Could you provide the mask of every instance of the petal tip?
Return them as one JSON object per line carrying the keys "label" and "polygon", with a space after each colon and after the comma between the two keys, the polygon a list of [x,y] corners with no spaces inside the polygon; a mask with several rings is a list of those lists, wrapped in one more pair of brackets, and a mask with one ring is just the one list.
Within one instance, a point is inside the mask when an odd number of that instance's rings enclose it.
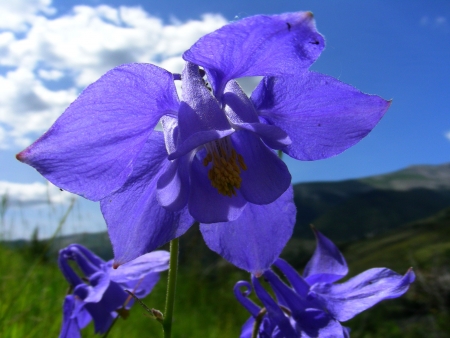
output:
{"label": "petal tip", "polygon": [[15,155],[16,159],[21,162],[25,162],[25,150],[23,150],[23,151]]}
{"label": "petal tip", "polygon": [[304,13],[306,19],[313,19],[314,17],[314,16],[313,12],[309,11],[308,11]]}
{"label": "petal tip", "polygon": [[320,239],[321,234],[323,236],[316,227],[312,224],[310,224],[310,227],[313,232],[313,233],[315,237],[316,241],[319,241]]}
{"label": "petal tip", "polygon": [[263,272],[261,271],[257,271],[252,274],[257,278],[260,278],[263,274]]}
{"label": "petal tip", "polygon": [[260,271],[252,273],[252,278],[259,278],[263,276],[263,272]]}
{"label": "petal tip", "polygon": [[416,277],[414,271],[413,272],[413,267],[410,267],[407,271],[405,275],[409,277],[409,283],[413,283],[414,282]]}

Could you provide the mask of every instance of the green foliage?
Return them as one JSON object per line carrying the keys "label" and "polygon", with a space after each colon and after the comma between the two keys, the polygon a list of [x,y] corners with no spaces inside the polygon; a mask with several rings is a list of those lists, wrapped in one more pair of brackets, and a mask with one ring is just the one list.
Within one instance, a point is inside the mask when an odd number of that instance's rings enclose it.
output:
{"label": "green foliage", "polygon": [[[426,337],[445,337],[450,335],[450,209],[446,209],[433,217],[410,224],[379,236],[349,244],[341,248],[347,258],[350,268],[350,277],[371,267],[385,266],[403,273],[409,266],[413,266],[418,278],[407,294],[399,299],[385,301],[344,324],[352,328],[352,338],[399,337],[413,338]],[[248,279],[248,275],[213,255],[205,255],[207,249],[196,229],[192,229],[181,240],[181,264],[178,279],[173,330],[173,337],[238,337],[242,325],[249,316],[234,298],[232,290],[236,280]],[[12,250],[0,246],[0,266],[2,273],[0,280],[0,337],[37,337],[58,335],[62,316],[61,308],[67,285],[53,260],[45,261],[36,257],[37,263],[32,259],[27,250]],[[135,303],[127,320],[120,318],[113,327],[109,337],[162,337],[160,323],[147,317],[144,309]],[[144,301],[148,307],[163,310],[165,298],[165,287],[167,275],[163,274],[161,281]],[[288,251],[284,254],[298,259],[302,266],[314,247],[313,242],[294,239],[289,248],[297,247],[297,251]],[[89,325],[83,332],[83,337],[95,337],[93,326]]]}
{"label": "green foliage", "polygon": [[[305,197],[305,201],[297,200],[298,210],[298,217],[296,229],[296,237],[312,237],[307,225],[311,223],[321,231],[328,234],[334,240],[342,241],[357,240],[383,233],[388,230],[397,228],[409,222],[433,215],[450,204],[450,190],[437,191],[426,189],[414,189],[409,191],[375,190],[349,195],[340,196],[333,199],[323,192],[319,201],[310,202],[309,197]],[[314,208],[318,210],[314,213],[310,210]],[[308,212],[308,203],[312,204]],[[310,219],[305,217],[310,213]]]}
{"label": "green foliage", "polygon": [[[299,215],[304,219],[312,217],[334,227],[337,238],[348,238],[341,247],[350,267],[350,277],[372,267],[388,267],[402,274],[412,265],[418,278],[407,294],[399,299],[385,301],[344,324],[352,328],[351,338],[400,337],[409,338],[450,336],[450,207],[431,217],[402,226],[397,224],[412,214],[416,217],[427,214],[447,201],[449,190],[430,191],[416,190],[411,194],[400,191],[382,191],[367,188],[366,182],[345,181],[326,185],[316,183],[296,187],[296,201],[299,206]],[[55,262],[57,250],[73,242],[84,244],[104,258],[109,259],[112,253],[105,233],[62,237],[40,242],[37,230],[30,242],[9,243],[9,247],[0,245],[0,337],[57,337],[59,332],[62,316],[62,303],[68,287]],[[173,337],[238,337],[242,324],[250,317],[234,298],[233,287],[238,280],[249,279],[248,274],[235,268],[221,259],[206,247],[197,227],[193,227],[180,239],[180,266],[177,285],[173,331]],[[119,318],[108,337],[162,337],[160,323],[148,317],[144,309],[135,304],[126,320]],[[314,241],[300,235],[309,230],[305,225],[289,243],[283,253],[284,257],[299,270],[303,268],[315,247]],[[144,301],[148,307],[164,310],[167,274],[162,274],[161,281]],[[386,218],[380,229],[370,228],[373,236],[367,237],[368,228],[362,227],[368,219],[373,218],[369,223],[374,224],[378,216]],[[83,337],[97,337],[91,324],[83,332]],[[4,216],[8,200],[4,198],[0,203],[0,221]],[[312,189],[321,197],[310,205]],[[359,240],[347,241],[355,231]],[[334,240],[335,236],[326,229],[320,229]],[[421,200],[422,210],[412,207]],[[58,231],[66,221],[64,217],[59,224]],[[336,221],[353,225],[348,228]],[[395,226],[385,225],[395,219]],[[410,213],[405,206],[414,209]],[[373,214],[366,211],[372,208]],[[395,209],[396,213],[390,214]]]}
{"label": "green foliage", "polygon": [[407,294],[398,299],[386,301],[359,315],[347,323],[352,329],[352,338],[393,337],[407,337],[411,338],[428,337],[450,337],[450,207],[430,218],[412,223],[376,237],[362,241],[358,241],[344,248],[344,252],[350,268],[350,275],[354,276],[370,267],[387,267],[399,272],[405,272],[407,267],[413,267],[417,277]]}
{"label": "green foliage", "polygon": [[0,247],[0,324],[0,336],[13,338],[50,336],[57,336],[60,326],[62,300],[67,290],[67,286],[55,263],[40,263],[36,265],[30,257],[19,252]]}
{"label": "green foliage", "polygon": [[450,163],[438,166],[420,166],[412,167],[393,173],[365,178],[333,182],[321,182],[303,183],[294,185],[294,198],[297,208],[297,220],[293,236],[303,239],[314,239],[308,226],[311,223],[334,241],[346,242],[357,240],[384,233],[385,231],[399,227],[406,223],[430,216],[450,205]]}
{"label": "green foliage", "polygon": [[[2,272],[0,279],[0,336],[13,338],[34,337],[58,337],[62,316],[62,302],[68,289],[68,285],[54,262],[40,262],[35,265],[26,251],[8,249],[0,246],[0,268]],[[249,316],[235,299],[232,290],[235,282],[248,276],[227,264],[223,266],[210,269],[209,273],[195,268],[181,267],[179,271],[173,330],[173,337],[238,337],[241,326]],[[162,331],[159,323],[147,317],[144,309],[135,303],[127,320],[121,318],[117,321],[108,337],[138,337],[142,336],[153,337],[162,337]],[[149,308],[164,309],[165,291],[167,274],[163,274],[153,292],[143,301]],[[83,332],[83,337],[95,337],[93,326],[89,325]]]}

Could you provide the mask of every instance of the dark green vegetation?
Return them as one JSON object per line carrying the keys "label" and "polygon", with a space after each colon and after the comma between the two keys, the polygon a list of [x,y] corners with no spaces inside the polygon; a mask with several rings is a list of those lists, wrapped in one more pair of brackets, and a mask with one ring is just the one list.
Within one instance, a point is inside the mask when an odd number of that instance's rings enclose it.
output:
{"label": "dark green vegetation", "polygon": [[450,164],[436,166],[415,166],[394,173],[361,179],[333,182],[321,182],[298,184],[294,186],[295,200],[297,207],[297,220],[295,232],[295,237],[306,238],[313,238],[308,226],[311,222],[320,230],[334,240],[343,241],[351,241],[376,235],[410,222],[430,216],[450,205]]}
{"label": "dark green vegetation", "polygon": [[342,248],[350,268],[351,276],[363,271],[369,267],[388,267],[398,272],[405,272],[408,267],[413,267],[416,274],[416,280],[406,295],[399,299],[382,303],[352,320],[348,324],[353,330],[353,337],[450,337],[450,208],[447,208],[429,218],[411,223],[374,238],[358,241]]}
{"label": "dark green vegetation", "polygon": [[[449,337],[450,331],[450,165],[434,167],[416,167],[388,175],[360,180],[326,183],[310,183],[295,186],[296,200],[299,212],[295,237],[290,241],[282,255],[300,271],[314,250],[314,244],[308,224],[312,222],[325,234],[337,242],[347,259],[350,269],[349,278],[371,267],[387,267],[401,273],[413,266],[418,278],[408,293],[400,299],[385,301],[344,324],[352,328],[352,337]],[[92,234],[57,238],[46,253],[47,243],[35,239],[29,242],[15,242],[0,246],[0,337],[57,337],[60,327],[62,302],[67,286],[55,263],[55,254],[58,248],[73,242],[84,244],[105,258],[111,258],[111,251],[106,234]],[[174,337],[238,337],[241,326],[249,316],[235,299],[232,292],[234,282],[250,277],[229,264],[207,249],[197,229],[193,227],[181,240],[180,269],[175,309]],[[135,304],[128,319],[118,321],[108,337],[162,337],[159,324],[146,317],[143,309]],[[144,300],[149,307],[164,309],[165,273],[153,293]],[[82,332],[87,337],[95,336],[91,325]]]}
{"label": "dark green vegetation", "polygon": [[[62,318],[62,302],[68,288],[67,284],[54,262],[40,262],[34,265],[34,260],[26,253],[0,247],[0,268],[2,272],[0,279],[0,337],[15,337],[19,338],[30,337],[58,337]],[[185,266],[180,269],[176,299],[173,332],[173,337],[237,337],[240,331],[240,327],[247,316],[245,310],[238,305],[233,296],[232,287],[237,280],[244,278],[246,274],[235,269],[228,265],[207,273],[195,263],[190,267]],[[136,304],[132,309],[128,320],[119,319],[108,337],[162,337],[160,325],[154,320],[146,317],[145,311]],[[149,307],[164,310],[165,282],[167,274],[163,274],[161,281],[154,290],[144,301]],[[95,337],[92,324],[83,330],[83,337]]]}

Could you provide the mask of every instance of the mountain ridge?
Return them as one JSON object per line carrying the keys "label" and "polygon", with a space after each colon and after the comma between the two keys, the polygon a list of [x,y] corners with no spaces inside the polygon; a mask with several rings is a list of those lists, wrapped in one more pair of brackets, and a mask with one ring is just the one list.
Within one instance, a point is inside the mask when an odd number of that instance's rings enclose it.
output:
{"label": "mountain ridge", "polygon": [[432,166],[428,165],[413,166],[390,173],[357,179],[328,182],[314,182],[302,183],[294,185],[294,198],[297,209],[297,221],[293,236],[312,238],[309,228],[309,224],[313,224],[320,230],[326,233],[334,240],[345,242],[351,240],[366,238],[409,222],[429,216],[450,205],[450,163]]}
{"label": "mountain ridge", "polygon": [[[313,248],[313,235],[308,225],[312,224],[334,241],[342,244],[381,235],[408,223],[431,216],[443,209],[450,206],[450,163],[440,165],[432,166],[421,165],[409,167],[395,172],[363,178],[329,182],[315,182],[299,183],[294,185],[294,200],[297,207],[297,221],[291,242],[302,242],[302,247],[307,247],[307,253]],[[71,243],[79,243],[85,245],[101,256],[108,259],[112,257],[112,249],[106,232],[98,233],[84,233],[58,237],[52,244],[53,253]],[[197,228],[193,227],[184,238],[186,250],[207,250]],[[27,245],[27,241],[20,240],[6,243],[9,247],[22,247]],[[208,265],[212,262],[210,258],[204,257]],[[202,259],[200,253],[198,259]]]}

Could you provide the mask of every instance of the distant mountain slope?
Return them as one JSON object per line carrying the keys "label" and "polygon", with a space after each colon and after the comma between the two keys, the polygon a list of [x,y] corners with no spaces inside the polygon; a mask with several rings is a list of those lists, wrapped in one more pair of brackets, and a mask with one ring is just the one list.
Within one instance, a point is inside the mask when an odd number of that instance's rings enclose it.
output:
{"label": "distant mountain slope", "polygon": [[61,248],[68,246],[70,244],[75,243],[84,245],[90,249],[98,255],[106,259],[110,259],[113,257],[113,253],[109,238],[107,232],[99,232],[97,233],[85,233],[77,234],[55,238],[54,242],[52,246],[52,250],[56,252]]}
{"label": "distant mountain slope", "polygon": [[334,182],[323,182],[303,183],[294,185],[294,197],[297,208],[297,221],[294,236],[298,238],[312,238],[311,232],[308,225],[312,223],[319,229],[327,233],[333,240],[348,241],[375,235],[409,222],[429,216],[450,205],[450,164],[434,166],[415,166],[393,173],[360,179]]}
{"label": "distant mountain slope", "polygon": [[[341,244],[380,235],[397,228],[407,223],[431,216],[441,210],[450,206],[450,163],[436,166],[414,166],[392,173],[360,179],[331,182],[319,182],[303,183],[294,185],[294,198],[297,208],[297,221],[293,238],[289,247],[289,256],[294,256],[298,258],[298,265],[308,258],[314,247],[313,236],[309,226],[311,223],[333,240]],[[71,243],[79,243],[87,246],[103,257],[112,258],[112,252],[107,233],[96,234],[78,234],[57,238],[53,244],[51,251],[54,252]],[[206,265],[216,264],[206,247],[197,228],[192,228],[180,243],[191,256],[195,250],[198,263]],[[13,241],[6,244],[11,247],[22,247],[26,245],[26,241]]]}
{"label": "distant mountain slope", "polygon": [[[410,223],[369,239],[357,241],[341,248],[349,266],[349,278],[370,268],[379,267],[386,267],[403,274],[408,268],[412,267],[416,275],[416,279],[406,294],[400,298],[392,301],[383,302],[346,323],[352,330],[352,337],[450,337],[450,323],[449,319],[450,295],[450,208],[446,208],[440,212],[427,218]],[[386,328],[389,324],[396,329],[397,334],[386,333]],[[400,326],[403,332],[397,331]]]}
{"label": "distant mountain slope", "polygon": [[400,272],[404,272],[410,266],[417,268],[428,270],[444,266],[448,269],[450,265],[450,207],[449,207],[427,218],[412,222],[375,237],[351,243],[342,248],[347,261],[352,269],[352,275],[360,272],[370,266],[375,267],[385,266]]}
{"label": "distant mountain slope", "polygon": [[359,180],[362,183],[364,183],[379,189],[383,189],[398,190],[402,191],[421,188],[435,190],[450,190],[450,163],[435,166],[427,165],[422,165],[412,166],[399,171],[383,175],[379,175],[366,178]]}
{"label": "distant mountain slope", "polygon": [[[49,255],[55,257],[58,253],[59,250],[71,244],[81,244],[87,247],[101,257],[105,259],[111,259],[113,256],[112,248],[110,242],[107,232],[99,232],[97,233],[84,233],[60,236],[53,239],[39,241],[39,249],[47,251]],[[21,249],[32,246],[34,241],[19,240],[14,240],[12,241],[0,242],[0,243],[9,248],[16,249]],[[46,247],[48,243],[50,243],[50,247]]]}

